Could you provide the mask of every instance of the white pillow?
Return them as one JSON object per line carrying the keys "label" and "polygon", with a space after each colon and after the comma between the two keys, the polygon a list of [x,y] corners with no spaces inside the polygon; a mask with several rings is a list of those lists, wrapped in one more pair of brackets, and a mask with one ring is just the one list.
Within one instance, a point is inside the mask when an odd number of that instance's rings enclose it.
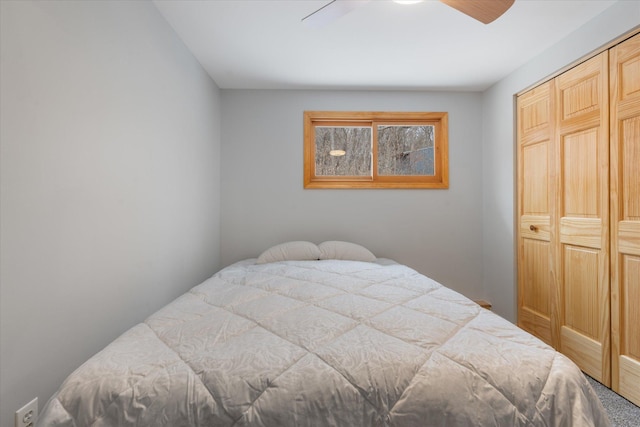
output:
{"label": "white pillow", "polygon": [[292,241],[276,245],[264,251],[258,258],[256,263],[259,264],[290,260],[316,260],[320,259],[320,249],[316,244],[305,241]]}
{"label": "white pillow", "polygon": [[339,241],[326,241],[318,245],[321,253],[320,259],[325,260],[329,259],[358,261],[371,262],[376,260],[375,255],[363,246],[354,243]]}

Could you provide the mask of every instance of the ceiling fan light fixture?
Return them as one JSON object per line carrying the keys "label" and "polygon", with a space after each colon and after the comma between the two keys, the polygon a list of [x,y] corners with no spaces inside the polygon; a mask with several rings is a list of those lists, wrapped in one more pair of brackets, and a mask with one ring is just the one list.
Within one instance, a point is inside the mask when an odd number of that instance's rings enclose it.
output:
{"label": "ceiling fan light fixture", "polygon": [[[441,2],[476,20],[485,24],[489,24],[502,15],[512,6],[515,0],[438,0]],[[359,6],[371,0],[331,0],[321,8],[313,12],[302,19],[305,24],[314,27],[320,27],[349,12]],[[396,3],[405,5],[418,3],[424,0],[392,0]]]}

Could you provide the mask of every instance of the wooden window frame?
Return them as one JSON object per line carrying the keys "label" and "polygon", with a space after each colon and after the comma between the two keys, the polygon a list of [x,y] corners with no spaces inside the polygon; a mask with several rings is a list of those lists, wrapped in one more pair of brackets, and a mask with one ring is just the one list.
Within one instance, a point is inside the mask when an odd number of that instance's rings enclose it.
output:
{"label": "wooden window frame", "polygon": [[[444,112],[355,112],[333,111],[304,111],[304,189],[342,189],[365,188],[410,189],[448,189],[448,114]],[[377,166],[377,128],[379,124],[402,125],[430,125],[435,127],[434,156],[435,175],[387,176],[378,175]],[[315,126],[372,126],[372,176],[361,177],[351,176],[315,176]]]}

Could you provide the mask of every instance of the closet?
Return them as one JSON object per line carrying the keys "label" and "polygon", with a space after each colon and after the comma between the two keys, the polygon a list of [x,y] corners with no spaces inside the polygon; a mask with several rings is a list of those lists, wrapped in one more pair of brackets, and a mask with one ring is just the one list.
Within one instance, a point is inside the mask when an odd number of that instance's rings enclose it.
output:
{"label": "closet", "polygon": [[518,324],[572,359],[586,373],[636,403],[640,405],[640,35],[636,35],[589,59],[548,81],[518,96],[517,102]]}

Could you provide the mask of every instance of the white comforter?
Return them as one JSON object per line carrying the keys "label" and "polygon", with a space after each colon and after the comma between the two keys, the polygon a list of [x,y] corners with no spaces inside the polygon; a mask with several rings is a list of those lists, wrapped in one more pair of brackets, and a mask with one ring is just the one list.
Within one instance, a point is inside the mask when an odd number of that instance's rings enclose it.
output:
{"label": "white comforter", "polygon": [[401,426],[609,426],[602,405],[577,367],[565,357],[508,322],[406,266],[346,261],[290,261],[258,265],[249,259],[226,268],[131,329],[77,369],[50,400],[40,416],[39,426]]}

